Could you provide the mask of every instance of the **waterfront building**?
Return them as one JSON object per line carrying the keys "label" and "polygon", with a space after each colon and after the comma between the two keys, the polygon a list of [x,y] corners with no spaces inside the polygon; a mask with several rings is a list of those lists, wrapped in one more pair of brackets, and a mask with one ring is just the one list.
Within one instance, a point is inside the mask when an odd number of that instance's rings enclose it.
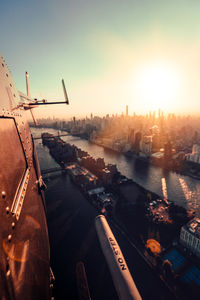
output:
{"label": "waterfront building", "polygon": [[97,168],[100,169],[104,169],[105,167],[105,163],[103,158],[97,158],[96,163]]}
{"label": "waterfront building", "polygon": [[141,152],[148,156],[150,156],[150,155],[152,151],[152,138],[151,134],[150,136],[144,135],[146,136],[143,136],[141,143]]}
{"label": "waterfront building", "polygon": [[186,160],[199,164],[200,164],[200,145],[198,144],[194,144],[192,149],[192,153],[187,154],[186,156]]}
{"label": "waterfront building", "polygon": [[101,179],[103,183],[103,184],[108,185],[112,183],[112,177],[111,172],[107,169],[109,168],[103,168],[105,169],[101,170],[100,176],[99,176]]}
{"label": "waterfront building", "polygon": [[164,156],[165,160],[171,159],[172,157],[172,145],[170,141],[168,141],[164,146]]}
{"label": "waterfront building", "polygon": [[117,174],[117,166],[113,164],[109,164],[108,163],[107,168],[110,172],[112,177],[116,174]]}
{"label": "waterfront building", "polygon": [[131,150],[131,144],[129,143],[125,143],[124,147],[123,148],[123,152],[127,152]]}
{"label": "waterfront building", "polygon": [[128,139],[128,141],[133,147],[134,143],[134,132],[135,134],[134,129],[130,129]]}
{"label": "waterfront building", "polygon": [[137,133],[136,131],[135,137],[134,150],[137,152],[139,152],[140,148],[141,138],[142,138],[142,134],[139,130]]}
{"label": "waterfront building", "polygon": [[190,251],[200,257],[200,219],[196,218],[194,218],[181,228],[180,237],[180,242],[183,246],[187,247]]}
{"label": "waterfront building", "polygon": [[153,132],[152,139],[152,152],[158,152],[160,149],[161,148],[160,137],[159,133],[154,133],[154,131],[151,132]]}
{"label": "waterfront building", "polygon": [[82,166],[79,165],[75,163],[72,164],[67,166],[67,168],[66,168],[71,176],[74,182],[80,185],[82,185],[86,188],[92,188],[96,187],[98,179],[98,177],[93,174],[88,170]]}

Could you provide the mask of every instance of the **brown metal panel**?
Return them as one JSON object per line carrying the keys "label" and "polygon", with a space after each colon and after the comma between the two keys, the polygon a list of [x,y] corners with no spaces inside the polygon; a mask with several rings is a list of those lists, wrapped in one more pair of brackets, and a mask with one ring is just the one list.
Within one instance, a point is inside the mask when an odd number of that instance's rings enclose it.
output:
{"label": "brown metal panel", "polygon": [[3,108],[7,110],[10,110],[17,106],[21,100],[20,98],[11,74],[2,56],[0,55],[0,101],[0,108]]}
{"label": "brown metal panel", "polygon": [[24,299],[28,300],[39,299],[50,299],[49,278],[49,241],[43,200],[42,195],[38,187],[38,181],[40,173],[39,166],[33,161],[37,161],[36,153],[34,151],[32,138],[23,107],[17,108],[20,98],[16,89],[10,73],[2,57],[0,55],[0,222],[0,299]]}
{"label": "brown metal panel", "polygon": [[21,143],[18,134],[15,124],[14,119],[4,118],[0,118],[0,177],[0,185],[1,193],[5,193],[4,197],[6,200],[9,206],[11,206],[16,193],[25,173],[27,166],[26,161]]}

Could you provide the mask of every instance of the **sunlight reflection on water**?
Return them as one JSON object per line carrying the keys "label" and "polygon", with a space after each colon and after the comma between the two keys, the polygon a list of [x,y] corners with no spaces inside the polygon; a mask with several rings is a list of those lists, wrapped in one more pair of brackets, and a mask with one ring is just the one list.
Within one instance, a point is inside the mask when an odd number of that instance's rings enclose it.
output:
{"label": "sunlight reflection on water", "polygon": [[[95,158],[103,157],[106,163],[116,164],[120,172],[124,175],[133,180],[145,188],[176,203],[177,204],[190,209],[194,209],[196,212],[196,216],[200,216],[200,181],[187,176],[183,176],[174,172],[170,172],[156,166],[148,164],[133,157],[127,157],[124,155],[91,143],[78,137],[69,136],[65,136],[61,138],[67,142],[76,146],[86,151]],[[41,140],[37,140],[35,141],[38,151],[38,155],[40,159],[41,169],[55,167],[56,163],[50,156],[40,157],[40,146],[42,149]],[[40,136],[42,132],[48,132],[57,135],[58,131],[53,129],[39,128],[32,128],[33,136]],[[47,147],[45,153],[49,153]]]}

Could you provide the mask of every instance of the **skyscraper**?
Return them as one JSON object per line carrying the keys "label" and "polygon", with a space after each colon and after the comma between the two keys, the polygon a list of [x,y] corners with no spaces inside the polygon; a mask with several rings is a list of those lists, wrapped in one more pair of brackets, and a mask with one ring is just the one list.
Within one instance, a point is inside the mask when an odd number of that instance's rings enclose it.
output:
{"label": "skyscraper", "polygon": [[126,117],[128,117],[128,105],[126,105]]}

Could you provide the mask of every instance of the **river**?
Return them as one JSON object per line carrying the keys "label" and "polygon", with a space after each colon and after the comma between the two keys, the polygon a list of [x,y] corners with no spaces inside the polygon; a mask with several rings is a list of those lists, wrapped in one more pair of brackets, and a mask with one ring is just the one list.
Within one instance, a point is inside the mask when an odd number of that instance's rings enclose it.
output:
{"label": "river", "polygon": [[[83,150],[87,151],[93,158],[103,157],[106,163],[116,164],[120,172],[127,177],[133,179],[137,183],[149,190],[156,193],[161,196],[163,196],[163,190],[166,184],[166,190],[168,198],[178,205],[182,206],[189,209],[194,209],[196,213],[196,216],[200,217],[200,180],[178,174],[175,172],[163,170],[162,168],[149,164],[134,157],[128,157],[124,155],[102,147],[80,138],[69,135],[70,136],[63,136],[62,139],[67,142],[75,145]],[[39,137],[42,132],[49,132],[57,135],[57,131],[53,129],[34,128],[32,131],[35,136]],[[56,166],[56,163],[51,160],[48,167],[49,168]],[[41,160],[41,169],[46,168],[43,164],[43,160]],[[37,146],[38,151],[40,150],[39,143],[37,143],[38,147]],[[48,152],[48,149],[44,150]]]}
{"label": "river", "polygon": [[[48,188],[45,193],[47,213],[47,219],[51,252],[51,265],[56,279],[54,295],[56,300],[67,299],[78,300],[75,269],[77,261],[82,261],[85,267],[92,300],[106,300],[117,299],[116,291],[113,284],[106,262],[101,250],[95,229],[94,222],[95,218],[100,212],[86,200],[80,191],[71,181],[68,174],[52,174],[51,178],[47,183]],[[143,300],[153,299],[158,300],[174,300],[173,296],[140,255],[137,250],[127,239],[122,231],[111,222],[110,226],[120,246],[129,267],[129,269],[141,294]],[[121,172],[131,178],[131,169],[135,167],[132,159],[127,159],[123,155],[108,151],[98,146],[91,144],[87,141],[72,137],[72,136],[63,137],[66,141],[70,142],[87,151],[94,157],[104,157],[106,162],[116,163]],[[58,166],[49,153],[49,149],[41,144],[42,140],[38,139],[35,142],[41,169],[53,168]],[[32,132],[35,137],[39,137],[43,131],[58,134],[54,129],[38,129],[32,128]]]}

